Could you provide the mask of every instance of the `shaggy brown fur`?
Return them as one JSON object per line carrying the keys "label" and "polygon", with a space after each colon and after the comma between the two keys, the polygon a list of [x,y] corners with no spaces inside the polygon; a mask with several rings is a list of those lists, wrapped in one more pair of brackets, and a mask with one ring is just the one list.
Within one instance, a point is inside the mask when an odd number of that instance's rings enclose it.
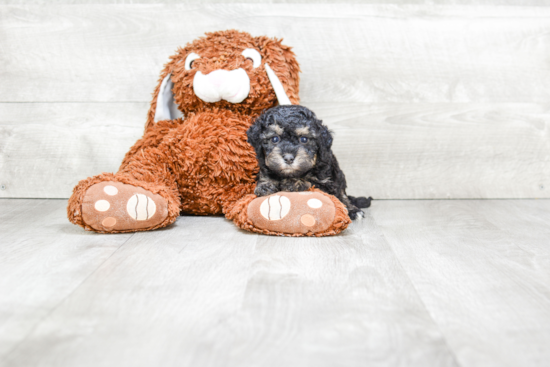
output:
{"label": "shaggy brown fur", "polygon": [[[205,34],[207,37],[202,37],[177,50],[176,54],[170,57],[171,61],[167,63],[161,74],[148,115],[146,131],[153,125],[157,98],[162,81],[167,74],[171,73],[174,84],[174,93],[176,101],[186,117],[189,112],[211,111],[215,109],[224,109],[256,117],[264,110],[277,105],[277,99],[269,81],[263,64],[267,62],[279,78],[292,104],[299,104],[299,76],[300,68],[290,47],[281,44],[281,40],[274,39],[263,36],[253,38],[247,33],[232,30]],[[196,96],[192,89],[194,75],[198,71],[207,74],[217,69],[232,70],[241,67],[245,69],[250,79],[251,89],[248,97],[243,102],[235,104],[225,101],[213,103],[205,103]],[[254,70],[251,60],[247,60],[240,54],[246,48],[254,48],[260,51],[262,58],[262,65]],[[192,52],[199,54],[202,58],[195,60],[192,70],[188,71],[184,68],[186,56]]]}
{"label": "shaggy brown fur", "polygon": [[[146,230],[162,227],[174,222],[181,212],[200,215],[225,214],[242,228],[254,230],[246,226],[247,218],[238,215],[235,203],[242,199],[240,206],[247,202],[254,190],[258,166],[253,148],[247,142],[247,130],[255,119],[263,110],[277,105],[277,98],[267,76],[264,63],[268,63],[279,78],[291,102],[295,104],[299,103],[299,66],[292,51],[279,40],[265,37],[253,37],[246,33],[230,30],[208,34],[179,49],[163,70],[154,94],[148,116],[144,135],[127,153],[118,172],[114,174],[103,174],[81,181],[75,188],[67,209],[70,221],[87,229],[107,233],[137,231],[145,229],[130,229],[126,231],[106,231],[88,226],[82,219],[82,201],[87,189],[98,182],[113,181],[141,187],[163,197],[168,203],[168,217],[160,223]],[[193,91],[193,77],[199,69],[205,75],[216,69],[232,70],[243,67],[250,80],[250,93],[243,102],[235,104],[223,100],[213,103],[207,103],[198,98]],[[154,122],[157,99],[163,78],[172,73],[174,98],[185,118]],[[253,48],[259,51],[262,57],[262,64],[254,69],[251,61],[240,54],[246,48]],[[186,57],[192,52],[198,53],[202,57],[194,61],[192,70],[186,70],[184,66]],[[346,227],[345,220],[341,220],[324,235],[337,233]]]}

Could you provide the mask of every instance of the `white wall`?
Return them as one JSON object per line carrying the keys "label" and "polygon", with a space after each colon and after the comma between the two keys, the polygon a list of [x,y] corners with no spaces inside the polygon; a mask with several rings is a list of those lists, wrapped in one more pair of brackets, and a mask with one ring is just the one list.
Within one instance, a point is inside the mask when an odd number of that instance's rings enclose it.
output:
{"label": "white wall", "polygon": [[[79,179],[105,171],[116,171],[125,152],[142,134],[148,104],[162,66],[177,47],[209,31],[235,28],[259,35],[283,37],[294,49],[302,66],[301,103],[313,109],[336,132],[335,151],[349,180],[349,194],[364,194],[379,198],[550,198],[550,7],[537,7],[542,1],[493,1],[487,6],[459,5],[429,5],[427,1],[403,1],[404,5],[364,4],[217,4],[157,5],[153,4],[87,5],[87,1],[72,1],[79,5],[0,5],[0,187],[0,197],[67,197]],[[4,0],[0,4],[17,3]]]}

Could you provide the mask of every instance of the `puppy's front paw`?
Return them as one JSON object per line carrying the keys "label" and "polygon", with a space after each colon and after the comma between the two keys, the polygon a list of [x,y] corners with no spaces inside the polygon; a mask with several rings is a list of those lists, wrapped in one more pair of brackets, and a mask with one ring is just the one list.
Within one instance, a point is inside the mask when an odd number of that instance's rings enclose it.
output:
{"label": "puppy's front paw", "polygon": [[359,220],[363,219],[365,215],[363,211],[360,209],[354,209],[349,211],[349,215],[350,219],[355,220]]}
{"label": "puppy's front paw", "polygon": [[279,191],[276,186],[272,183],[268,181],[265,181],[258,183],[255,189],[254,194],[259,197],[264,196],[266,196],[277,193]]}
{"label": "puppy's front paw", "polygon": [[299,180],[294,180],[296,181],[291,181],[283,182],[281,185],[281,191],[293,192],[297,192],[308,191],[311,187],[312,186],[310,182]]}

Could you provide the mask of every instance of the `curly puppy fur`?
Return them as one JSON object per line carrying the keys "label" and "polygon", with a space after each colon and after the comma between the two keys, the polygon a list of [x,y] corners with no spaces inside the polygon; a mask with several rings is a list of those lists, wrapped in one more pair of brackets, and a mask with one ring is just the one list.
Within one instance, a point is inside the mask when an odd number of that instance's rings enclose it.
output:
{"label": "curly puppy fur", "polygon": [[249,143],[254,147],[260,168],[254,193],[258,196],[265,196],[281,191],[306,191],[313,186],[338,198],[347,208],[351,219],[361,218],[364,214],[360,208],[366,208],[370,206],[372,198],[346,196],[346,179],[331,148],[333,139],[332,134],[324,124],[318,119],[312,111],[302,106],[294,105],[287,105],[271,108],[258,117],[247,133]]}

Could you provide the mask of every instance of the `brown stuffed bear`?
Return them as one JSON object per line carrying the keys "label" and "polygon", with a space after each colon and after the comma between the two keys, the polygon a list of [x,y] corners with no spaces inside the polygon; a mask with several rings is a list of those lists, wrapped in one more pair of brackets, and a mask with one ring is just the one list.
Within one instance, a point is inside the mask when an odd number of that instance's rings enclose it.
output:
{"label": "brown stuffed bear", "polygon": [[316,190],[300,193],[280,193],[259,199],[253,194],[258,167],[254,151],[247,141],[247,130],[262,111],[280,104],[299,104],[299,66],[292,51],[279,40],[263,36],[253,37],[247,33],[230,30],[207,34],[177,51],[163,70],[149,111],[144,135],[127,153],[117,174],[105,173],[79,182],[69,200],[68,215],[70,221],[87,229],[103,233],[118,233],[150,230],[166,226],[174,222],[181,212],[199,215],[224,214],[241,228],[258,233],[294,236],[323,236],[337,234],[347,227],[350,222],[345,206],[334,197]]}

